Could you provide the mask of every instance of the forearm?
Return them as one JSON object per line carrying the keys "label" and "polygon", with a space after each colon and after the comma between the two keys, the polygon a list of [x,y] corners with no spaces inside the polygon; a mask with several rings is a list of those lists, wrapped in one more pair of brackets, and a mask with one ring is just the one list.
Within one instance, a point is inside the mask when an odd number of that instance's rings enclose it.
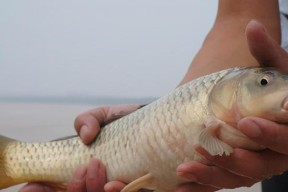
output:
{"label": "forearm", "polygon": [[219,4],[216,19],[214,24],[207,36],[201,48],[193,60],[191,65],[188,70],[181,83],[182,84],[190,80],[206,74],[221,70],[226,68],[240,66],[258,66],[257,62],[250,53],[246,40],[245,31],[245,27],[250,20],[255,19],[259,21],[265,25],[268,31],[277,42],[280,42],[281,35],[278,2],[278,0],[241,0],[237,1],[225,0],[219,0]]}
{"label": "forearm", "polygon": [[219,5],[215,24],[219,24],[225,21],[229,23],[229,21],[233,22],[237,22],[238,27],[243,30],[247,24],[251,19],[255,19],[261,22],[268,30],[271,35],[276,41],[280,43],[281,37],[279,9],[278,0],[241,0],[237,1],[225,0],[219,0]]}

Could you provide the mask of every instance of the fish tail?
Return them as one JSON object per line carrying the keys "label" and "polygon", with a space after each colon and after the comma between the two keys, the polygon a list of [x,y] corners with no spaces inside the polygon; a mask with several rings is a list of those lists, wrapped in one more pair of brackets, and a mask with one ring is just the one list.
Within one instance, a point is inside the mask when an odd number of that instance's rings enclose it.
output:
{"label": "fish tail", "polygon": [[0,135],[0,189],[3,189],[17,184],[12,178],[7,175],[7,165],[6,154],[7,152],[6,147],[11,143],[16,141],[14,140]]}

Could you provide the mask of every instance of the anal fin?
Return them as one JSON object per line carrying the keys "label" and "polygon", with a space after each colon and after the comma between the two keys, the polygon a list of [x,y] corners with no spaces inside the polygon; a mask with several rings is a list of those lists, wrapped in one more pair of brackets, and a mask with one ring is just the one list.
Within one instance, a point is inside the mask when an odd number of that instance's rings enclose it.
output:
{"label": "anal fin", "polygon": [[151,184],[153,181],[153,176],[149,173],[133,181],[126,186],[120,191],[123,192],[134,192],[140,190],[142,188],[149,186],[151,186]]}

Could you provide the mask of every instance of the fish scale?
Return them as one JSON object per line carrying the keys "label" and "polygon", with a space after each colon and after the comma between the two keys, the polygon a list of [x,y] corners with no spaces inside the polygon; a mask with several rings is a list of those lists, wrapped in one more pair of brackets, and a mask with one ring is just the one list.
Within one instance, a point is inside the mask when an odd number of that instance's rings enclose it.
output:
{"label": "fish scale", "polygon": [[[105,126],[98,135],[94,142],[88,146],[84,145],[79,137],[49,142],[29,143],[17,141],[0,136],[0,189],[24,182],[40,181],[47,183],[53,183],[53,187],[57,187],[61,190],[65,190],[65,186],[72,177],[76,168],[82,165],[87,165],[91,157],[96,157],[105,163],[108,181],[118,180],[129,184],[121,192],[136,191],[142,188],[160,191],[170,191],[174,189],[180,184],[187,181],[177,175],[176,169],[179,164],[190,161],[199,161],[203,160],[194,150],[194,145],[200,145],[212,155],[218,155],[229,154],[233,151],[232,147],[241,147],[258,151],[261,147],[248,139],[233,127],[238,122],[232,122],[233,116],[227,118],[227,115],[237,114],[237,118],[254,115],[268,119],[272,117],[271,108],[267,117],[264,107],[260,112],[246,103],[253,103],[254,99],[259,100],[265,96],[264,88],[257,81],[262,78],[267,78],[267,72],[260,68],[233,68],[211,74],[192,81],[176,89],[169,94],[142,108]],[[280,85],[287,88],[287,76],[276,71],[271,71],[277,75],[278,89]],[[287,101],[287,92],[274,91],[271,87],[268,94],[276,94],[280,101],[275,102]],[[285,113],[277,119],[288,119],[287,111],[281,108],[272,110],[278,110],[276,114]],[[244,99],[254,94],[246,92],[253,90],[250,86],[255,86],[255,98]],[[233,100],[235,105],[241,102],[237,108],[230,107]],[[235,99],[234,93],[245,95],[245,97],[240,96]],[[284,102],[284,106],[288,107],[288,103]],[[241,110],[235,113],[235,108]],[[247,84],[249,89],[245,88]]]}

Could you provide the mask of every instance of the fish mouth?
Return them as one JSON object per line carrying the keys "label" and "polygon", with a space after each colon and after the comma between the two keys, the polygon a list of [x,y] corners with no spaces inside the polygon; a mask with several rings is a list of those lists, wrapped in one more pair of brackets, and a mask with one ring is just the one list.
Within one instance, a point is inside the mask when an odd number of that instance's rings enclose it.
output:
{"label": "fish mouth", "polygon": [[286,96],[282,102],[282,110],[285,110],[283,111],[288,112],[288,96]]}

